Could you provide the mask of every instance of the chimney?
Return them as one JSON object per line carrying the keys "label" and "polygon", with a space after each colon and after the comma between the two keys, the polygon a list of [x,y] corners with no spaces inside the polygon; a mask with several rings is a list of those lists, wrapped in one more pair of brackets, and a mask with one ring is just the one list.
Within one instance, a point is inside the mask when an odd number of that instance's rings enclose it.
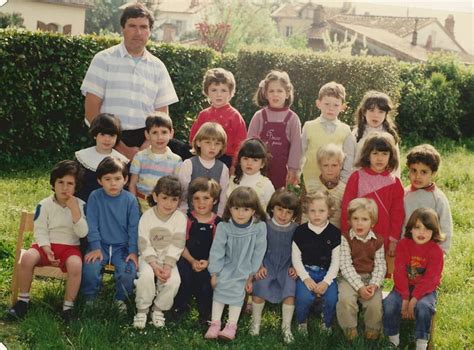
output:
{"label": "chimney", "polygon": [[447,31],[452,38],[454,39],[454,26],[455,22],[454,20],[454,16],[450,14],[445,20],[445,24],[444,26]]}
{"label": "chimney", "polygon": [[324,9],[322,5],[318,5],[313,11],[313,25],[318,25],[323,23],[325,18],[325,13]]}
{"label": "chimney", "polygon": [[414,46],[418,45],[417,44],[417,30],[418,18],[415,18],[415,26],[412,36],[412,40],[411,44]]}
{"label": "chimney", "polygon": [[347,1],[344,1],[342,7],[342,13],[345,13],[346,14],[350,12],[352,5],[352,3]]}
{"label": "chimney", "polygon": [[432,39],[432,35],[429,35],[427,39],[426,45],[425,47],[427,51],[432,51],[433,40]]}

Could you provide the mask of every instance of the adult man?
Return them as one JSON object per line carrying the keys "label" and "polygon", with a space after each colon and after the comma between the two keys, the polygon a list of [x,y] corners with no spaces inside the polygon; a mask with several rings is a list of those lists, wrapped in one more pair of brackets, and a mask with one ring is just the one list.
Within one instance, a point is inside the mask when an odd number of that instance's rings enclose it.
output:
{"label": "adult man", "polygon": [[110,113],[115,115],[120,119],[122,128],[122,139],[116,148],[121,153],[131,159],[139,149],[147,147],[144,136],[145,117],[156,109],[168,113],[168,105],[177,102],[178,98],[167,70],[163,62],[146,50],[145,46],[150,36],[154,20],[150,11],[141,4],[137,3],[125,8],[120,20],[123,36],[123,40],[120,44],[97,53],[93,59],[80,89],[85,97],[85,118],[89,124],[99,113]]}

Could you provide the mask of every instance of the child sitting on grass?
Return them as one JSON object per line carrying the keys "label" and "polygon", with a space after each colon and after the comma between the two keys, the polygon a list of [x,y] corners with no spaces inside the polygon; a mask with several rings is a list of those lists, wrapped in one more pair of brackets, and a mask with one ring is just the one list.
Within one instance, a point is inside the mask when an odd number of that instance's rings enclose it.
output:
{"label": "child sitting on grass", "polygon": [[72,315],[72,310],[81,282],[82,258],[79,246],[79,239],[87,235],[88,227],[84,215],[84,202],[74,196],[76,187],[81,181],[82,172],[77,162],[68,160],[64,160],[56,164],[51,171],[50,182],[54,194],[44,199],[37,205],[34,220],[34,234],[35,242],[30,249],[23,254],[20,265],[19,280],[19,287],[20,291],[18,300],[13,307],[9,310],[9,314],[18,318],[22,318],[26,315],[30,298],[29,293],[33,276],[33,271],[36,266],[55,266],[60,267],[62,271],[68,273],[65,291],[62,317],[65,322],[70,322]]}

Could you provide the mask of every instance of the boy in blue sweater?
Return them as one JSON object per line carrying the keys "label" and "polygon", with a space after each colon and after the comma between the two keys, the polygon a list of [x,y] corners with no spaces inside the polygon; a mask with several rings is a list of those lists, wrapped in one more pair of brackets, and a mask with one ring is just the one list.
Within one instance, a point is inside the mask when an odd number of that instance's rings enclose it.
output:
{"label": "boy in blue sweater", "polygon": [[116,293],[115,297],[120,310],[127,310],[124,301],[133,292],[133,282],[136,277],[138,260],[138,249],[137,245],[138,235],[139,209],[136,199],[130,192],[122,190],[128,178],[128,171],[126,165],[117,158],[106,157],[99,164],[96,172],[98,181],[102,188],[93,191],[88,200],[86,212],[89,229],[88,236],[88,246],[84,261],[82,283],[81,289],[87,300],[93,300],[99,292],[101,287],[103,266],[113,264],[115,271]]}

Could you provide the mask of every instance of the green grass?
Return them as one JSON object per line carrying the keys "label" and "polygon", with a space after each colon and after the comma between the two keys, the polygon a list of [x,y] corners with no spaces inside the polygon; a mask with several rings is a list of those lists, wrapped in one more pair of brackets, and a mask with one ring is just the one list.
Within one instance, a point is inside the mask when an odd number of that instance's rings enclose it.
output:
{"label": "green grass", "polygon": [[[248,335],[250,319],[246,314],[240,321],[237,339],[230,344],[207,341],[202,338],[203,330],[198,326],[196,309],[178,323],[168,321],[166,329],[158,330],[149,324],[143,332],[132,328],[133,308],[126,315],[120,315],[113,304],[113,285],[107,275],[105,288],[98,301],[91,307],[86,307],[80,298],[76,305],[77,320],[67,327],[59,320],[64,285],[58,281],[37,281],[33,282],[31,311],[26,319],[20,322],[9,321],[4,313],[0,313],[0,340],[10,349],[92,349],[128,348],[133,349],[162,348],[167,349],[217,349],[230,347],[236,349],[285,349],[280,333],[280,308],[275,306],[265,307],[261,336],[253,338]],[[450,142],[436,145],[443,157],[443,162],[436,182],[449,198],[455,225],[452,248],[445,262],[442,284],[439,289],[439,294],[434,342],[437,349],[470,349],[474,343],[474,319],[471,314],[474,307],[474,275],[473,271],[474,255],[474,202],[472,198],[474,194],[474,140],[467,140],[462,144]],[[50,194],[47,169],[43,166],[35,170],[16,173],[12,171],[0,173],[0,310],[8,309],[14,247],[20,214],[23,209],[32,211],[38,201]],[[337,326],[331,335],[321,334],[318,327],[318,319],[309,319],[310,336],[306,338],[298,336],[295,329],[296,341],[288,348],[301,349],[376,349],[387,348],[387,341],[368,342],[361,338],[350,344],[346,341]],[[412,325],[407,323],[402,326],[402,344],[405,349],[414,349],[413,337],[409,330]],[[407,184],[406,169],[403,173],[403,182]]]}

